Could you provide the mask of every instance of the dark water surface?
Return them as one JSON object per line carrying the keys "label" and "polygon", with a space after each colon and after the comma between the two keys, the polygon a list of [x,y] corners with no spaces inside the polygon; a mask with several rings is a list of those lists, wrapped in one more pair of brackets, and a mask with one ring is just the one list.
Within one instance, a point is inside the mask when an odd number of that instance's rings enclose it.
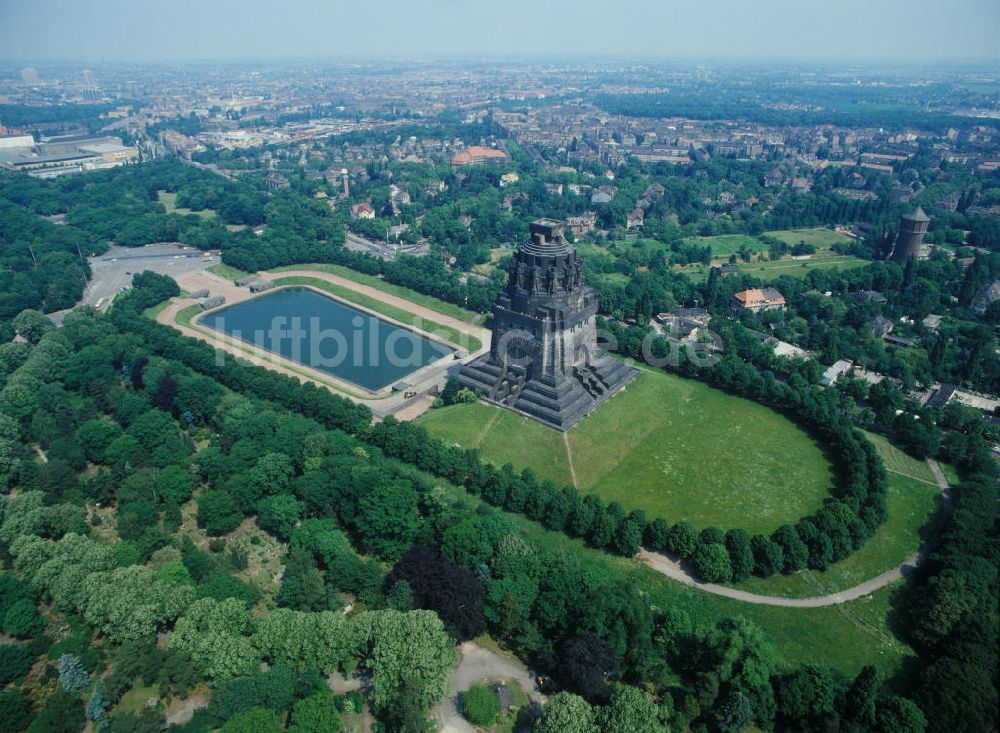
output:
{"label": "dark water surface", "polygon": [[292,287],[279,290],[251,300],[229,306],[202,318],[200,322],[206,326],[294,361],[371,390],[376,390],[391,384],[422,367],[450,353],[450,349],[417,333],[395,325],[307,288]]}

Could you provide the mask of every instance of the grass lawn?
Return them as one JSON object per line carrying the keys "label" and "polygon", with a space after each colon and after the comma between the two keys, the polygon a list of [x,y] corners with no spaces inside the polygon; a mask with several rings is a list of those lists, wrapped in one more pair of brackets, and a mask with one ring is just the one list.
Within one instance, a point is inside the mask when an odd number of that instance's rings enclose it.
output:
{"label": "grass lawn", "polygon": [[848,243],[852,241],[849,237],[827,228],[808,228],[804,229],[777,230],[764,233],[767,235],[793,246],[801,242],[812,245],[819,251],[828,250],[835,244],[842,243]]}
{"label": "grass lawn", "polygon": [[475,264],[472,268],[474,272],[491,277],[497,266],[501,258],[505,255],[512,254],[515,249],[511,246],[494,247],[490,251],[490,262]]}
{"label": "grass lawn", "polygon": [[279,285],[307,285],[330,293],[344,300],[355,303],[363,307],[437,336],[471,352],[478,350],[482,345],[481,341],[475,337],[464,333],[454,328],[429,321],[404,310],[344,287],[317,278],[294,276],[278,278],[274,281]]}
{"label": "grass lawn", "polygon": [[751,251],[766,251],[769,247],[754,237],[742,234],[727,234],[707,237],[698,236],[685,238],[684,243],[701,247],[710,246],[713,258],[725,257],[740,252],[744,247]]}
{"label": "grass lawn", "polygon": [[[795,277],[804,277],[810,272],[816,270],[849,269],[866,266],[870,262],[853,256],[833,256],[827,257],[816,256],[805,260],[795,260],[788,258],[779,260],[748,263],[737,263],[739,271],[765,280],[771,279],[784,275]],[[701,282],[708,278],[709,266],[698,264],[680,268],[695,282]]]}
{"label": "grass lawn", "polygon": [[313,270],[340,276],[402,298],[444,314],[475,325],[481,325],[485,320],[485,316],[425,294],[387,282],[376,276],[362,273],[340,265],[332,264],[305,264],[273,268],[270,272],[279,272],[293,270]]}
{"label": "grass lawn", "polygon": [[148,700],[154,698],[159,699],[159,692],[157,686],[148,686],[142,685],[141,680],[137,679],[136,685],[122,695],[121,699],[111,712],[116,713],[135,714],[142,711],[146,706]]}
{"label": "grass lawn", "polygon": [[493,724],[488,730],[492,733],[512,733],[517,723],[518,712],[522,709],[528,707],[531,703],[530,699],[523,689],[515,682],[510,682],[500,679],[487,680],[484,684],[490,687],[499,684],[507,688],[512,696],[511,707],[505,712],[500,713]]}
{"label": "grass lawn", "polygon": [[889,473],[887,502],[888,518],[862,548],[825,571],[805,571],[788,576],[777,575],[767,579],[753,578],[735,585],[740,588],[756,593],[789,597],[809,597],[843,590],[875,577],[910,558],[922,544],[921,529],[927,524],[940,501],[938,488],[895,473]]}
{"label": "grass lawn", "polygon": [[158,201],[164,205],[167,214],[174,213],[181,215],[185,215],[194,214],[206,219],[217,217],[217,212],[213,209],[206,209],[195,211],[188,208],[176,206],[177,193],[173,193],[162,190],[158,192]]}
{"label": "grass lawn", "polygon": [[610,260],[615,260],[616,256],[606,248],[590,242],[578,242],[575,246],[579,254],[586,259],[599,258],[604,258]]}
{"label": "grass lawn", "polygon": [[191,322],[192,318],[202,310],[199,304],[194,304],[183,309],[178,312],[175,317],[175,320],[178,324],[189,327],[193,327]]}
{"label": "grass lawn", "polygon": [[804,260],[784,259],[771,261],[748,263],[740,265],[741,272],[763,279],[772,278],[784,275],[795,277],[804,277],[813,270],[850,269],[866,265],[870,262],[853,256],[819,257],[814,256],[809,259]]}
{"label": "grass lawn", "polygon": [[143,313],[145,317],[155,320],[160,313],[170,305],[170,300],[165,300],[158,304],[145,309]]}
{"label": "grass lawn", "polygon": [[228,280],[238,280],[249,276],[253,274],[222,263],[219,263],[205,268],[210,272],[218,276]]}
{"label": "grass lawn", "polygon": [[783,522],[793,522],[815,510],[829,494],[832,470],[822,451],[808,435],[783,416],[761,405],[717,391],[699,382],[649,370],[566,434],[503,409],[482,403],[433,410],[418,421],[450,443],[480,448],[485,458],[499,465],[509,462],[518,468],[531,467],[541,477],[562,484],[575,483],[580,490],[621,502],[626,509],[642,508],[650,518],[660,516],[672,522],[685,518],[701,526],[742,527],[752,532],[770,532]]}
{"label": "grass lawn", "polygon": [[572,483],[567,452],[560,433],[518,414],[481,402],[471,404],[450,406],[429,411],[416,421],[449,444],[456,443],[465,447],[477,447],[482,450],[485,458],[498,465],[509,462],[519,469],[530,467],[543,479],[549,479],[561,486]]}
{"label": "grass lawn", "polygon": [[[505,514],[521,527],[529,539],[554,550],[576,554],[582,565],[641,588],[653,607],[683,609],[696,624],[706,624],[729,617],[742,616],[758,625],[775,644],[787,662],[793,665],[816,663],[834,666],[853,676],[865,665],[874,665],[887,676],[895,672],[904,657],[913,655],[912,650],[893,636],[886,623],[890,599],[898,584],[882,589],[871,595],[842,605],[819,608],[789,608],[751,604],[710,594],[676,582],[633,560],[614,556],[591,549],[561,533],[549,531],[519,515]],[[469,503],[476,504],[479,500],[450,485],[447,490],[457,495],[465,495]]]}
{"label": "grass lawn", "polygon": [[886,467],[889,471],[916,479],[925,482],[936,485],[935,477],[926,461],[916,459],[910,456],[892,444],[889,439],[881,435],[865,431],[866,437],[874,444]]}

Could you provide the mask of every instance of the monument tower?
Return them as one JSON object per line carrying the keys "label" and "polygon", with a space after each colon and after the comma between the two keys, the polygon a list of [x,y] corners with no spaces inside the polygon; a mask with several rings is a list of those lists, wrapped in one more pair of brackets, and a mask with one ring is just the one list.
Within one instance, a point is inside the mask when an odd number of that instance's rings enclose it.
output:
{"label": "monument tower", "polygon": [[463,385],[476,389],[487,401],[505,406],[555,428],[565,431],[633,378],[638,372],[598,348],[595,321],[597,301],[592,289],[584,284],[581,258],[564,237],[564,222],[544,218],[530,225],[531,240],[516,251],[510,264],[508,286],[498,296],[493,308],[492,339],[490,351],[464,367],[458,376]]}
{"label": "monument tower", "polygon": [[891,255],[891,260],[904,266],[911,257],[916,258],[922,244],[924,235],[927,231],[930,219],[920,206],[914,212],[901,215],[900,229],[895,246]]}

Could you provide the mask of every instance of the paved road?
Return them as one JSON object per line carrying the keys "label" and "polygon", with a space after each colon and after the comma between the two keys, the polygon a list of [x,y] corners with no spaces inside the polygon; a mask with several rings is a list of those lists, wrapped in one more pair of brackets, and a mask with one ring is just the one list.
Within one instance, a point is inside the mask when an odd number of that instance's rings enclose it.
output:
{"label": "paved road", "polygon": [[398,255],[405,254],[413,256],[424,256],[430,253],[430,243],[424,242],[414,245],[398,245],[370,240],[355,233],[348,231],[345,236],[345,249],[366,253],[383,259],[392,260]]}
{"label": "paved road", "polygon": [[105,307],[119,290],[130,285],[133,274],[145,271],[150,271],[175,277],[204,270],[208,266],[218,262],[218,258],[204,256],[203,252],[193,248],[181,248],[175,243],[160,243],[137,248],[112,246],[106,254],[90,259],[93,275],[84,298],[84,304],[97,305],[101,301],[101,308]]}
{"label": "paved road", "polygon": [[345,236],[345,247],[350,250],[370,254],[385,259],[393,259],[395,256],[395,248],[391,245],[384,243],[376,242],[351,232],[347,232]]}
{"label": "paved road", "polygon": [[[158,243],[140,247],[123,247],[113,244],[106,253],[89,259],[92,275],[81,300],[76,306],[87,305],[103,310],[108,307],[117,293],[131,285],[133,274],[146,271],[169,275],[176,278],[183,275],[201,271],[220,260],[216,257],[205,257],[202,252],[193,248],[180,249],[176,243]],[[49,316],[58,326],[68,311],[59,311]]]}
{"label": "paved road", "polygon": [[207,171],[231,180],[237,180],[233,175],[220,169],[214,164],[205,164],[194,161],[184,156],[180,156],[180,160],[186,164],[192,167]]}
{"label": "paved road", "polygon": [[473,684],[489,680],[501,680],[517,683],[525,692],[533,703],[541,706],[547,698],[537,689],[533,675],[518,659],[504,656],[484,648],[473,642],[465,642],[459,647],[460,659],[450,678],[448,697],[433,712],[433,716],[440,724],[439,733],[475,733],[476,729],[461,716],[459,700],[461,693],[469,689]]}
{"label": "paved road", "polygon": [[[911,573],[925,560],[930,548],[925,545],[916,553],[899,565],[867,581],[840,592],[808,598],[787,598],[757,594],[703,581],[694,576],[689,569],[677,561],[665,555],[644,550],[639,553],[636,559],[668,577],[689,586],[717,595],[753,604],[798,608],[812,608],[836,605],[858,599],[895,582]],[[945,510],[950,509],[951,504],[950,487],[938,463],[932,459],[927,459],[942,494]]]}

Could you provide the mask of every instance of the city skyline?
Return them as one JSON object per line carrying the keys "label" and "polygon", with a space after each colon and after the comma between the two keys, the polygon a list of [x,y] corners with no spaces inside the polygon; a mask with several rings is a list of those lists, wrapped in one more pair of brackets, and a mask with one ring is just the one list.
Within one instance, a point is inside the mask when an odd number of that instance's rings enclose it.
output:
{"label": "city skyline", "polygon": [[947,5],[921,0],[917,2],[847,0],[836,7],[768,0],[752,4],[726,0],[706,6],[626,0],[610,9],[596,3],[530,2],[515,0],[495,9],[453,0],[418,0],[386,3],[379,14],[354,1],[325,4],[301,1],[284,4],[278,12],[261,0],[204,4],[181,0],[168,7],[144,3],[126,5],[115,0],[76,4],[60,0],[41,0],[31,3],[0,0],[0,60],[32,62],[271,60],[326,57],[503,56],[510,58],[539,56],[677,58],[719,58],[767,60],[960,60],[992,62],[1000,59],[1000,5],[988,0],[971,0]]}

